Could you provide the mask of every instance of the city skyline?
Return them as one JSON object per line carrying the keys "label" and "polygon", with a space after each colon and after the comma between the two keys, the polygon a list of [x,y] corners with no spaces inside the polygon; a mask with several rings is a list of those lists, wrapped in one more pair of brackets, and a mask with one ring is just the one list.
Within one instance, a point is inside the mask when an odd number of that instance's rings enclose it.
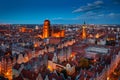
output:
{"label": "city skyline", "polygon": [[43,25],[40,29],[38,26],[32,27],[30,27],[34,25],[0,25],[0,75],[0,79],[3,80],[116,80],[120,79],[120,31],[120,27],[119,25],[113,26],[115,25],[109,25],[105,26],[101,25],[98,26],[94,25],[86,25],[84,22],[84,25],[69,25],[65,27],[59,25],[51,26],[51,21],[49,20],[44,20]]}
{"label": "city skyline", "polygon": [[49,19],[52,23],[50,24],[81,24],[85,21],[89,24],[120,24],[120,9],[119,11],[120,5],[120,1],[118,0],[83,0],[85,1],[79,0],[70,0],[72,1],[67,0],[63,1],[50,0],[43,1],[45,0],[16,0],[0,0],[0,25],[1,23],[10,24],[42,24],[42,23],[45,19]]}

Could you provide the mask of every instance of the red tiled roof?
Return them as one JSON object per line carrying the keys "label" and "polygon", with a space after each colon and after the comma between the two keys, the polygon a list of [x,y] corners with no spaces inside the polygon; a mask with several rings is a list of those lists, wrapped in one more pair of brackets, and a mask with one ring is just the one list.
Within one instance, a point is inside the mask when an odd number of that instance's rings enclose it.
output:
{"label": "red tiled roof", "polygon": [[55,79],[58,80],[58,78],[56,74],[55,73],[51,73],[50,75],[49,73],[49,80],[52,80],[53,77]]}
{"label": "red tiled roof", "polygon": [[20,74],[18,77],[12,79],[15,80],[24,80]]}
{"label": "red tiled roof", "polygon": [[33,80],[37,78],[38,74],[35,73],[31,71],[25,70],[23,69],[21,73],[24,77],[25,78],[30,79],[28,80]]}
{"label": "red tiled roof", "polygon": [[54,55],[53,53],[47,53],[48,57],[48,60],[52,60],[52,59]]}

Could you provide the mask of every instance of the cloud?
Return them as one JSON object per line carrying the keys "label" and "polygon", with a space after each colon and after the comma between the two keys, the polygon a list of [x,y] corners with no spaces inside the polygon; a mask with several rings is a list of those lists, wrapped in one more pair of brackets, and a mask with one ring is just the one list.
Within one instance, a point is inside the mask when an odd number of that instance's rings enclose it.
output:
{"label": "cloud", "polygon": [[72,13],[83,12],[87,12],[93,10],[99,9],[102,8],[103,3],[104,5],[103,1],[96,1],[92,3],[88,3],[86,6],[82,6],[79,8],[74,10]]}
{"label": "cloud", "polygon": [[102,17],[104,16],[104,14],[100,14],[97,16]]}
{"label": "cloud", "polygon": [[107,16],[110,18],[120,19],[120,13],[109,13]]}
{"label": "cloud", "polygon": [[51,19],[53,20],[63,20],[65,18],[59,17],[55,18]]}
{"label": "cloud", "polygon": [[109,16],[115,16],[115,13],[110,13]]}
{"label": "cloud", "polygon": [[89,21],[94,20],[98,20],[104,18],[113,18],[117,16],[120,16],[120,14],[118,13],[106,13],[108,14],[103,13],[99,12],[101,13],[97,12],[89,11],[85,13],[77,16],[76,17],[68,18],[64,18],[60,17],[51,19],[57,21],[57,20],[60,21],[58,20],[67,21],[79,21],[88,20]]}
{"label": "cloud", "polygon": [[114,4],[120,4],[120,0],[113,0],[112,1],[116,3]]}
{"label": "cloud", "polygon": [[120,13],[109,13],[108,16],[111,17],[120,17]]}
{"label": "cloud", "polygon": [[79,20],[80,18],[81,17],[70,18],[66,18],[59,17],[51,19],[54,21],[61,20]]}
{"label": "cloud", "polygon": [[94,11],[89,11],[84,14],[87,16],[94,16],[98,13],[92,12]]}

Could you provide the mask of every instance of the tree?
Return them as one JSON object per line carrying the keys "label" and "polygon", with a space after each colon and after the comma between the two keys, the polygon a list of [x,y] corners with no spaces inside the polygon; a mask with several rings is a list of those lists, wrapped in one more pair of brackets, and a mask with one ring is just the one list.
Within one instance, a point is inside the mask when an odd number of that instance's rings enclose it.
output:
{"label": "tree", "polygon": [[89,66],[89,61],[86,59],[85,58],[81,58],[79,63],[79,67],[84,68],[88,68]]}
{"label": "tree", "polygon": [[61,74],[62,72],[65,78],[66,80],[68,76],[67,73],[67,72],[64,68],[61,72]]}

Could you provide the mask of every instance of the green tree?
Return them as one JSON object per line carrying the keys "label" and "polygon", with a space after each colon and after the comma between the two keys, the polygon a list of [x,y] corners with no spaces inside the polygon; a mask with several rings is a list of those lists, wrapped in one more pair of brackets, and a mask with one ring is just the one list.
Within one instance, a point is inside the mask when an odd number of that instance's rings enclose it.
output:
{"label": "green tree", "polygon": [[79,67],[84,68],[88,68],[89,66],[89,61],[87,59],[83,58],[81,58],[79,62]]}
{"label": "green tree", "polygon": [[64,68],[61,72],[61,74],[62,72],[65,78],[66,80],[68,76],[67,73],[67,72]]}

